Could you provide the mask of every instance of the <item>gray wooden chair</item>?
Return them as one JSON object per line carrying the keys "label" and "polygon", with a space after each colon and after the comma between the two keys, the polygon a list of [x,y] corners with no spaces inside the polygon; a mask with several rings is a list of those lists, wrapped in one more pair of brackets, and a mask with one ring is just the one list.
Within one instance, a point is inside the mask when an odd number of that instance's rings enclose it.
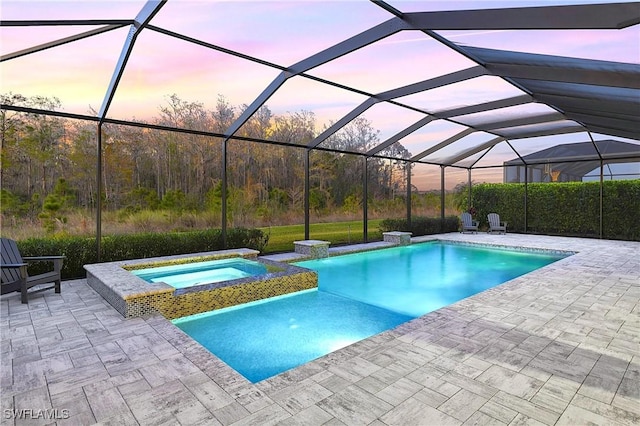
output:
{"label": "gray wooden chair", "polygon": [[477,233],[478,231],[478,222],[473,219],[470,213],[466,212],[463,212],[460,217],[461,221],[461,232],[464,233],[470,232]]}
{"label": "gray wooden chair", "polygon": [[[1,238],[1,258],[0,267],[1,271],[0,294],[4,294],[18,291],[21,292],[21,303],[28,303],[28,294],[30,294],[51,289],[55,289],[55,293],[61,293],[61,272],[64,256],[22,257],[14,240],[5,238]],[[48,272],[33,276],[29,276],[27,270],[28,263],[40,262],[42,261],[53,262],[53,271]],[[28,290],[34,286],[53,282],[52,286],[38,289],[30,292]]]}
{"label": "gray wooden chair", "polygon": [[506,233],[507,226],[507,222],[500,221],[500,216],[496,213],[488,213],[487,217],[489,224],[488,234],[493,232],[502,233]]}

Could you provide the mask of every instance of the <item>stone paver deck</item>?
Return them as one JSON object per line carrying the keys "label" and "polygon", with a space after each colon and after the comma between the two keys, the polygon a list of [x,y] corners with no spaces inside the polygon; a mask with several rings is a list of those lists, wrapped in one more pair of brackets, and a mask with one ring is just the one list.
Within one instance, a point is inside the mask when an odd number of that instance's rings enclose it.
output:
{"label": "stone paver deck", "polygon": [[28,305],[21,304],[17,293],[1,297],[1,388],[2,424],[9,424],[216,425],[366,425],[640,425],[640,243],[524,235],[445,234],[437,237],[444,239],[575,251],[579,253],[516,279],[257,384],[252,385],[162,317],[125,319],[82,280],[63,281],[61,294],[45,292],[32,296]]}

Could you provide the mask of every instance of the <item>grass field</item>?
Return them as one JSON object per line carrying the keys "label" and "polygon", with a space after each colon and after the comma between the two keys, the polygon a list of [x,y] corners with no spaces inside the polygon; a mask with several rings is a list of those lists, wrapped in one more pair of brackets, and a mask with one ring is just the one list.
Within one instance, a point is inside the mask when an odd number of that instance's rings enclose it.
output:
{"label": "grass field", "polygon": [[[310,239],[330,241],[333,245],[355,243],[359,243],[363,242],[363,225],[362,221],[350,221],[348,222],[316,223],[310,225]],[[304,240],[304,224],[296,225],[279,226],[259,228],[269,236],[269,241],[264,250],[265,253],[272,253],[294,251],[294,241]],[[382,237],[379,226],[383,219],[368,220],[368,241],[374,241],[381,240]]]}

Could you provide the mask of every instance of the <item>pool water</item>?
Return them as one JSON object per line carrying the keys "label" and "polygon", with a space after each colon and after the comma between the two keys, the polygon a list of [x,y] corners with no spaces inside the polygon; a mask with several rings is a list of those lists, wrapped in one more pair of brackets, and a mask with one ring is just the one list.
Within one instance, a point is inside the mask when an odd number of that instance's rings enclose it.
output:
{"label": "pool water", "polygon": [[243,305],[174,320],[173,323],[253,383],[257,382],[394,327],[408,321],[411,317],[313,289]]}
{"label": "pool water", "polygon": [[267,273],[267,269],[265,265],[259,262],[249,260],[242,258],[232,258],[209,261],[197,262],[159,267],[154,267],[130,271],[135,275],[150,283],[163,282],[175,288],[184,288],[197,285],[213,283],[260,275]]}
{"label": "pool water", "polygon": [[542,267],[567,256],[484,248],[476,246],[433,242],[333,257],[296,263],[296,265],[318,271],[320,290],[415,317],[428,313]]}
{"label": "pool water", "polygon": [[413,318],[423,315],[556,261],[567,256],[500,250],[433,242],[295,263],[295,265],[315,270],[319,276],[319,290],[306,291],[174,320],[177,326],[249,380],[254,383],[305,363],[355,342],[395,327]]}

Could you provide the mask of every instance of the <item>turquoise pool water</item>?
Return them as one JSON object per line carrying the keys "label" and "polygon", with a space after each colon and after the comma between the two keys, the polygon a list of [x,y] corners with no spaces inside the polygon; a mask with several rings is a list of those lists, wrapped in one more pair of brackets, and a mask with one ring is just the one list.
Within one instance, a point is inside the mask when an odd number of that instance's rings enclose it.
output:
{"label": "turquoise pool water", "polygon": [[562,258],[567,255],[541,254],[529,252],[492,249],[475,246],[434,242],[352,254],[296,263],[297,265],[318,271],[320,287],[322,291],[349,298],[411,316],[420,316],[433,311],[537,269]]}
{"label": "turquoise pool water", "polygon": [[248,277],[267,273],[267,269],[265,265],[259,262],[240,258],[232,258],[216,260],[190,263],[160,267],[155,267],[136,270],[130,272],[150,283],[163,282],[175,288],[184,288],[197,285],[213,283]]}
{"label": "turquoise pool water", "polygon": [[298,366],[321,356],[394,327],[411,319],[411,317],[317,290],[307,290],[288,295],[174,320],[173,323],[249,380],[254,383]]}
{"label": "turquoise pool water", "polygon": [[556,261],[566,256],[499,250],[434,242],[295,263],[296,265],[316,270],[319,275],[319,290],[306,291],[179,319],[172,322],[245,377],[254,383],[305,363],[342,347],[392,328],[409,320],[455,302]]}

